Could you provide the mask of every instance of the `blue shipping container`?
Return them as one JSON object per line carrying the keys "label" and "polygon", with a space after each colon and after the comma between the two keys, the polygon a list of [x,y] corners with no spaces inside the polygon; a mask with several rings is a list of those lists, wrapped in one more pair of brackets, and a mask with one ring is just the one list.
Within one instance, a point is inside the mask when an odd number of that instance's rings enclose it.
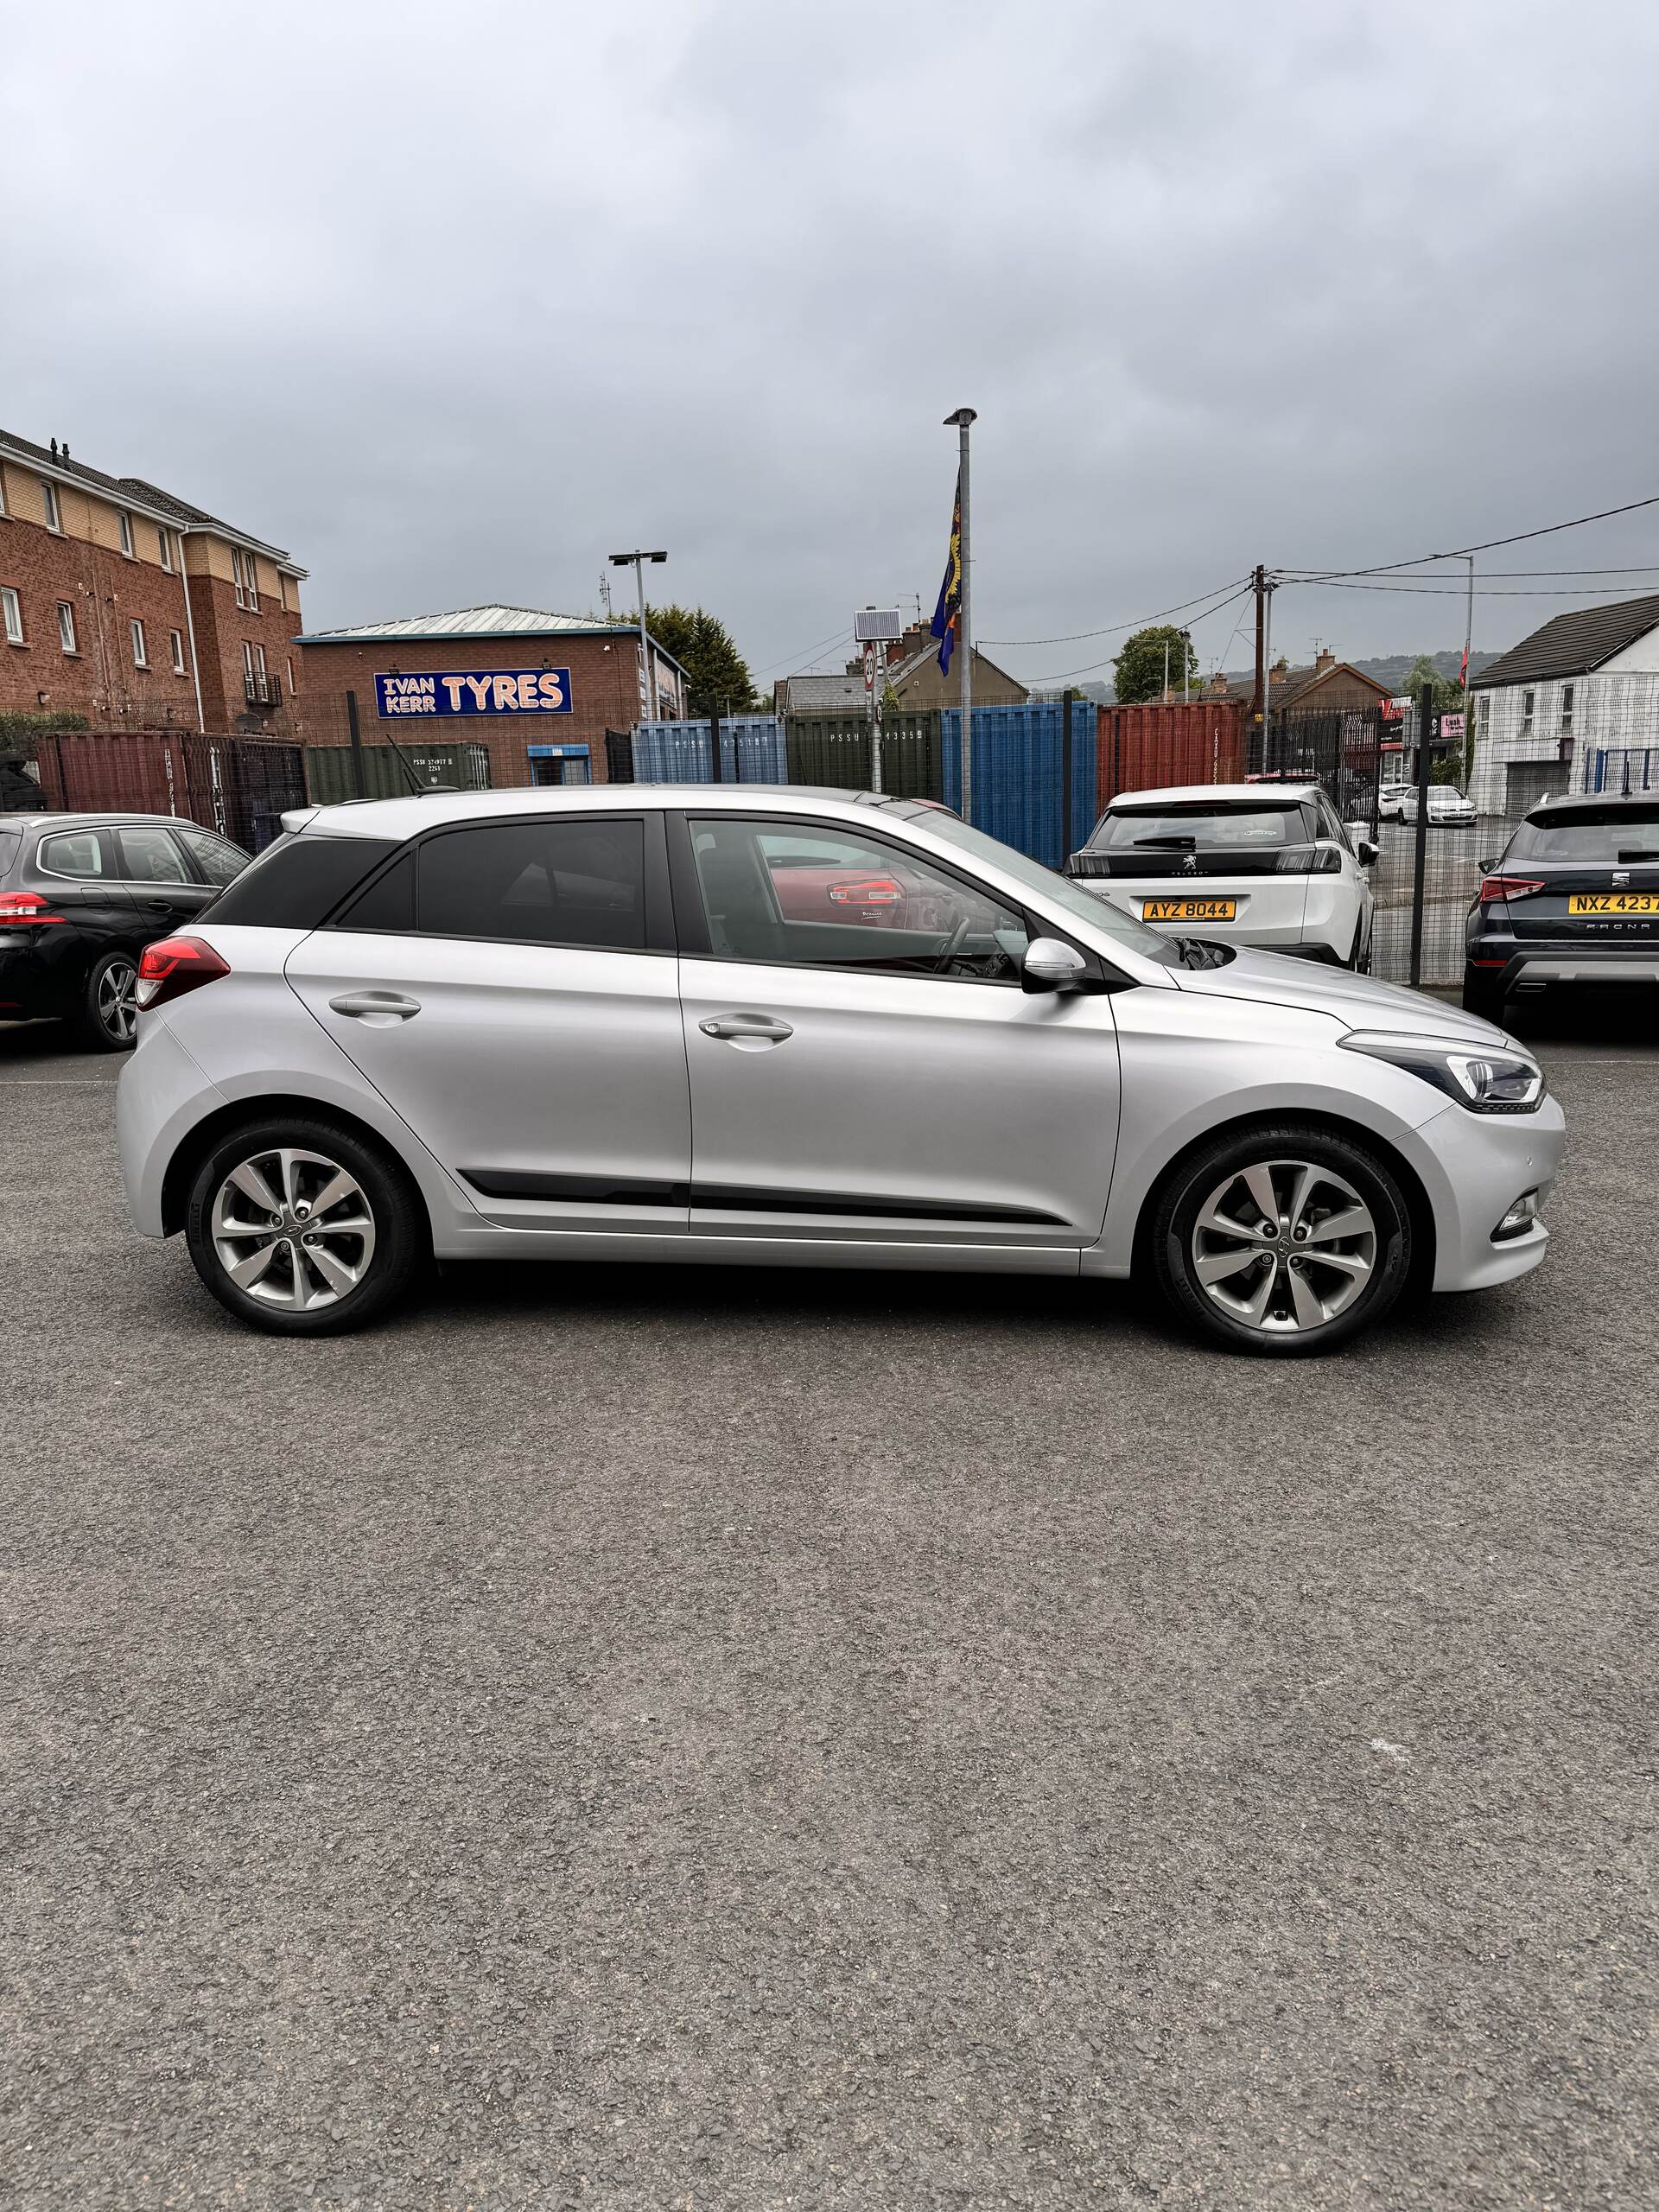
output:
{"label": "blue shipping container", "polygon": [[[639,724],[633,734],[634,780],[641,784],[715,782],[710,741],[710,721],[707,719],[645,722]],[[781,784],[788,780],[783,728],[775,715],[745,715],[722,719],[721,726],[721,782]]]}
{"label": "blue shipping container", "polygon": [[[1068,823],[1062,794],[1066,702],[1048,702],[977,707],[973,711],[973,825],[1047,866],[1058,869],[1068,853],[1086,840],[1096,819],[1096,707],[1089,700],[1071,701],[1071,804]],[[944,804],[961,810],[961,709],[947,709],[942,715]]]}

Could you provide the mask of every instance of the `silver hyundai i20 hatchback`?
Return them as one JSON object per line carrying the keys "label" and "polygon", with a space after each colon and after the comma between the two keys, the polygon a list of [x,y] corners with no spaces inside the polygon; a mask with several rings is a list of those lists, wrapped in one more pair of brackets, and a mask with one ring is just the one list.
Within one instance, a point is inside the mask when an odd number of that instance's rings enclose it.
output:
{"label": "silver hyundai i20 hatchback", "polygon": [[306,811],[182,934],[149,947],[141,962],[137,1043],[118,1087],[119,1150],[135,1224],[147,1236],[184,1234],[202,1281],[240,1319],[295,1335],[359,1326],[404,1294],[427,1259],[619,1259],[1148,1277],[1191,1325],[1236,1350],[1293,1355],[1329,1347],[1383,1315],[1407,1284],[1461,1292],[1504,1281],[1538,1265],[1548,1239],[1539,1208],[1563,1157],[1564,1121],[1533,1058],[1498,1028],[1426,997],[1300,961],[1159,933],[929,803],[802,788],[702,786],[445,793]]}

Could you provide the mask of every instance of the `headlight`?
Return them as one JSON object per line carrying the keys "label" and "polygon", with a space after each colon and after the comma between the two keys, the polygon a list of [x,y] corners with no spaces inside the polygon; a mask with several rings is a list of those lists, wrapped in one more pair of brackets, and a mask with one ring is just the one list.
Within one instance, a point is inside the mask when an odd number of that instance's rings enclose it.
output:
{"label": "headlight", "polygon": [[1544,1077],[1535,1062],[1513,1048],[1486,1048],[1385,1033],[1354,1032],[1339,1039],[1343,1047],[1389,1062],[1421,1077],[1472,1112],[1497,1115],[1525,1114],[1536,1110],[1544,1096]]}

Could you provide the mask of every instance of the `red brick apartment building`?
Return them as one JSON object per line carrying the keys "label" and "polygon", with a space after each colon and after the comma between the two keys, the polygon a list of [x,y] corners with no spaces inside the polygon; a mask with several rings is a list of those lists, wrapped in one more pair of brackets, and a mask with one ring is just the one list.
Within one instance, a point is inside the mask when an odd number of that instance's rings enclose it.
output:
{"label": "red brick apartment building", "polygon": [[0,430],[0,711],[81,714],[99,729],[191,730],[298,739],[303,732],[296,691],[302,672],[293,639],[301,626],[299,586],[306,573],[286,554],[139,478],[111,476],[76,460],[55,439],[46,448]]}
{"label": "red brick apartment building", "polygon": [[[627,731],[651,715],[645,660],[636,626],[513,607],[488,605],[300,636],[294,642],[304,652],[307,745],[346,745],[350,737],[347,693],[355,699],[362,744],[384,747],[389,740],[407,750],[435,744],[484,744],[490,753],[490,780],[495,787],[607,781],[606,731]],[[685,674],[680,664],[652,639],[656,713],[669,720],[685,711]]]}

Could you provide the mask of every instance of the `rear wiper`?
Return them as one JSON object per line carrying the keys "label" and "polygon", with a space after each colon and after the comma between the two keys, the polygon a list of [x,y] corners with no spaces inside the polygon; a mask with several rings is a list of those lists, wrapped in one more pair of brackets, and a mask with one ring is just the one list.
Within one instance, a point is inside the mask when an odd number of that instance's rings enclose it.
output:
{"label": "rear wiper", "polygon": [[1133,841],[1136,848],[1152,848],[1162,849],[1192,851],[1197,849],[1198,841],[1191,836],[1167,836],[1142,838]]}

